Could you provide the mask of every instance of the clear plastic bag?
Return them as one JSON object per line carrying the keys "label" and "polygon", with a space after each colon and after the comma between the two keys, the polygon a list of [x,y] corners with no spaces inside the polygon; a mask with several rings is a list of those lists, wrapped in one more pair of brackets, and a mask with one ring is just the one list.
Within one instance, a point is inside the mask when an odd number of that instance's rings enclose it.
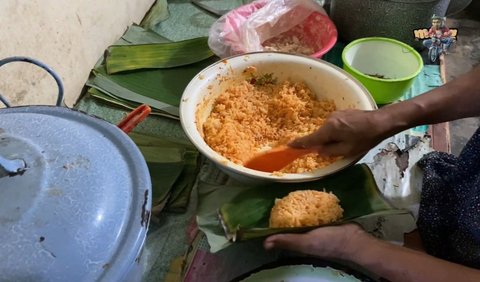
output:
{"label": "clear plastic bag", "polygon": [[238,8],[221,17],[212,26],[209,32],[209,46],[216,55],[222,58],[238,54],[265,50],[262,43],[292,29],[306,21],[313,13],[326,15],[325,10],[316,2],[312,0],[258,0],[246,5]]}

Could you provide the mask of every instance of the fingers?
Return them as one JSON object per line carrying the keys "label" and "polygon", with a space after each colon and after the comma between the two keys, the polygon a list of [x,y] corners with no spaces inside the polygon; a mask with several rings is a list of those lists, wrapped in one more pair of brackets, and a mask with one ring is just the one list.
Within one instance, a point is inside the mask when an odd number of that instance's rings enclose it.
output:
{"label": "fingers", "polygon": [[280,234],[278,235],[274,235],[267,238],[264,242],[264,249],[270,250],[275,248],[284,249],[305,253],[307,254],[309,250],[310,242],[306,234]]}
{"label": "fingers", "polygon": [[320,154],[326,156],[330,156],[335,157],[339,156],[348,157],[353,157],[365,152],[370,148],[365,148],[361,145],[352,145],[355,143],[347,142],[335,142],[322,147],[319,151]]}
{"label": "fingers", "polygon": [[303,148],[322,147],[332,142],[339,141],[339,134],[344,133],[344,129],[341,128],[347,123],[341,121],[345,115],[350,115],[351,110],[341,111],[332,113],[326,121],[324,125],[314,132],[310,134],[300,138],[298,138],[289,143],[288,145],[295,148]]}
{"label": "fingers", "polygon": [[289,143],[288,146],[295,148],[303,149],[306,148],[311,148],[311,147],[320,145],[320,142],[317,141],[317,136],[316,138],[315,133],[313,133],[300,138],[298,138]]}
{"label": "fingers", "polygon": [[313,134],[295,140],[288,144],[290,146],[296,148],[314,148],[318,150],[318,153],[324,156],[343,156],[347,157],[357,155],[355,154],[361,153],[361,147],[356,144],[356,146],[352,145],[356,143],[349,142],[348,140],[337,141],[321,144],[319,142]]}
{"label": "fingers", "polygon": [[327,125],[323,126],[325,127],[322,127],[313,133],[300,138],[298,138],[289,143],[288,146],[290,146],[294,148],[306,148],[319,147],[319,149],[325,144],[331,141],[329,134],[328,135]]}
{"label": "fingers", "polygon": [[346,110],[332,113],[321,127],[311,134],[292,141],[288,145],[295,148],[316,148],[321,155],[330,156],[355,156],[368,150],[378,143],[379,134],[376,134],[376,123],[372,123],[373,118],[371,112],[356,110]]}
{"label": "fingers", "polygon": [[320,154],[324,156],[330,156],[334,157],[341,156],[348,157],[354,155],[351,149],[347,143],[343,142],[338,142],[336,143],[332,143],[327,145],[323,147],[319,151]]}

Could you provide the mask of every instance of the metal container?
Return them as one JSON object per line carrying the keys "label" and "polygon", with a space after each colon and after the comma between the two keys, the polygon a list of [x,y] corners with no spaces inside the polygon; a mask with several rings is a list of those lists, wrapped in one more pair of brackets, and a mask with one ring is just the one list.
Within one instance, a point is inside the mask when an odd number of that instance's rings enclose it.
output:
{"label": "metal container", "polygon": [[348,42],[365,37],[386,37],[396,39],[417,48],[422,48],[422,42],[414,40],[414,29],[429,28],[431,25],[431,18],[433,14],[441,16],[445,16],[450,0],[332,0],[330,4],[330,16],[336,26],[339,33],[339,37],[344,41]]}
{"label": "metal container", "polygon": [[128,281],[139,280],[140,270],[139,262],[149,223],[149,212],[151,208],[151,183],[147,165],[140,151],[129,137],[116,126],[105,121],[65,107],[58,107],[62,101],[63,87],[57,75],[45,65],[32,59],[15,57],[0,61],[0,66],[10,62],[21,61],[33,63],[43,68],[53,75],[59,87],[57,106],[36,106],[8,107],[0,110],[0,255],[0,281]]}

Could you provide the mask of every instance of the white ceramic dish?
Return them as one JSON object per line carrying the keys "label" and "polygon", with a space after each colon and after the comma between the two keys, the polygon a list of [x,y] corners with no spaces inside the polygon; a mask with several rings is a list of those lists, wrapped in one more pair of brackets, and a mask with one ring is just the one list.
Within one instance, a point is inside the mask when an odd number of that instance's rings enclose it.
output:
{"label": "white ceramic dish", "polygon": [[358,282],[362,281],[340,270],[329,267],[315,267],[311,265],[292,265],[288,266],[283,266],[271,269],[263,270],[253,274],[241,282],[264,282],[273,281],[296,282]]}
{"label": "white ceramic dish", "polygon": [[308,57],[282,53],[263,52],[240,55],[224,59],[206,68],[196,75],[188,85],[183,94],[180,105],[180,118],[182,126],[188,137],[202,154],[214,162],[225,172],[238,180],[246,182],[270,181],[281,182],[304,182],[318,179],[343,169],[356,162],[361,156],[344,158],[326,167],[305,173],[276,175],[249,169],[230,161],[216,152],[207,145],[202,136],[202,125],[209,115],[211,111],[213,103],[218,95],[230,85],[232,81],[239,78],[247,67],[253,66],[257,68],[258,73],[272,73],[280,81],[286,79],[305,82],[319,98],[326,98],[334,100],[338,109],[345,109],[352,108],[364,110],[371,110],[376,109],[376,104],[367,90],[356,80],[342,69],[323,61]]}

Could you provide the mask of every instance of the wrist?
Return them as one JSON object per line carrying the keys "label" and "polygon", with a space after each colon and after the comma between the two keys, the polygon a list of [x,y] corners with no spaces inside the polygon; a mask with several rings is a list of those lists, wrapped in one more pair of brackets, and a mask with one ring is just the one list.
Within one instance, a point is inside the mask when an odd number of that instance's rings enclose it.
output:
{"label": "wrist", "polygon": [[382,108],[377,111],[377,116],[376,118],[379,125],[380,123],[380,130],[384,136],[381,137],[385,138],[389,137],[402,131],[417,125],[416,122],[419,116],[423,113],[423,109],[421,105],[417,103],[410,101],[404,101],[406,102],[401,102],[382,107]]}
{"label": "wrist", "polygon": [[400,128],[399,120],[395,118],[390,111],[385,109],[386,108],[381,108],[381,109],[374,111],[371,116],[372,120],[369,124],[372,124],[372,130],[375,137],[379,142],[399,132],[401,130],[397,130]]}
{"label": "wrist", "polygon": [[345,245],[344,251],[340,257],[342,260],[349,261],[355,263],[359,265],[370,265],[378,263],[378,257],[388,253],[390,248],[390,244],[384,241],[378,239],[374,237],[366,232],[362,230],[363,232],[356,235],[355,238],[351,238]]}
{"label": "wrist", "polygon": [[341,247],[338,251],[337,257],[343,260],[351,261],[355,262],[358,258],[360,254],[364,253],[366,249],[364,248],[369,248],[377,240],[365,231],[359,226],[355,224],[348,226],[349,230],[344,233],[345,235],[344,242]]}

